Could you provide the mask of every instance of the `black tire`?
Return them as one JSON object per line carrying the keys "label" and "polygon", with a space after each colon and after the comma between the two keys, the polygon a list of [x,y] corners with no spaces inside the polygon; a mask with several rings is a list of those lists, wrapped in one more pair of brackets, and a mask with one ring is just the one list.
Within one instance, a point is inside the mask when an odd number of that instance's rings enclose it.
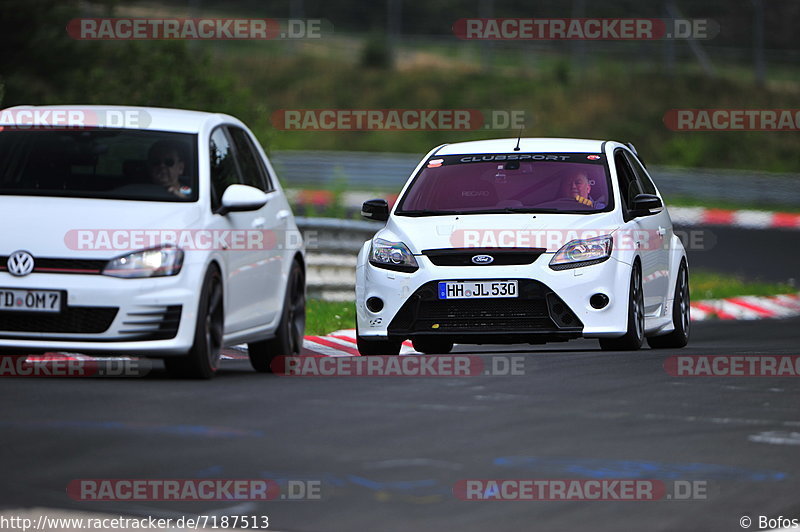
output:
{"label": "black tire", "polygon": [[640,266],[637,262],[632,270],[629,294],[627,332],[623,336],[616,338],[600,338],[600,345],[603,350],[611,350],[630,351],[639,350],[642,346],[644,338],[644,302],[642,286],[642,278]]}
{"label": "black tire", "polygon": [[358,328],[356,328],[356,334],[357,346],[359,353],[363,356],[398,356],[401,348],[402,340],[378,339],[366,339],[358,334]]}
{"label": "black tire", "polygon": [[454,342],[435,338],[417,338],[413,340],[413,346],[415,350],[424,354],[446,354],[450,353],[454,346]]}
{"label": "black tire", "polygon": [[675,348],[684,348],[688,343],[690,331],[691,315],[689,282],[688,271],[685,261],[682,261],[680,267],[676,284],[673,306],[673,322],[675,330],[665,335],[651,337],[647,338],[647,342],[650,347],[654,349]]}
{"label": "black tire", "polygon": [[301,354],[305,329],[306,312],[305,307],[306,298],[305,275],[303,267],[300,262],[294,260],[289,276],[280,323],[273,338],[255,342],[248,343],[248,354],[252,367],[258,372],[272,372],[271,364],[277,356],[297,356]]}
{"label": "black tire", "polygon": [[194,341],[193,346],[185,356],[165,358],[164,362],[168,372],[174,376],[184,378],[209,379],[215,375],[219,365],[224,333],[224,311],[223,294],[221,274],[217,268],[213,266],[206,273],[199,301]]}

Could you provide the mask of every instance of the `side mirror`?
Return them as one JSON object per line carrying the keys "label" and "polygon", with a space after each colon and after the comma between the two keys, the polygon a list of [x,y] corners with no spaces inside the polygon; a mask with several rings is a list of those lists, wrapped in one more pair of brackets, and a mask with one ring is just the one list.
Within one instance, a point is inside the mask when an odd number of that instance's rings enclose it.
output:
{"label": "side mirror", "polygon": [[634,199],[631,206],[631,213],[634,217],[645,216],[656,214],[663,209],[663,204],[661,200],[658,196],[649,194],[639,194]]}
{"label": "side mirror", "polygon": [[261,208],[267,203],[268,197],[264,192],[252,186],[239,184],[234,184],[227,187],[221,199],[221,207],[216,210],[216,214],[225,215],[230,212],[240,212],[253,211]]}
{"label": "side mirror", "polygon": [[383,199],[375,199],[367,201],[362,205],[361,214],[364,218],[377,221],[387,221],[389,217],[389,209],[388,202]]}

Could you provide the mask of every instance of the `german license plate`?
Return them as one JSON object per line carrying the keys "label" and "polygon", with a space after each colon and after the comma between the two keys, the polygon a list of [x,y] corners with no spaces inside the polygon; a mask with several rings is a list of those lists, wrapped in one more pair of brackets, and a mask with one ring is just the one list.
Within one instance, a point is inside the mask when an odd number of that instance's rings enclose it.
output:
{"label": "german license plate", "polygon": [[518,281],[513,280],[509,281],[458,281],[438,282],[439,299],[456,299],[479,298],[514,298],[518,297]]}
{"label": "german license plate", "polygon": [[61,311],[62,305],[62,291],[40,290],[14,289],[0,288],[0,311],[24,311],[57,313]]}

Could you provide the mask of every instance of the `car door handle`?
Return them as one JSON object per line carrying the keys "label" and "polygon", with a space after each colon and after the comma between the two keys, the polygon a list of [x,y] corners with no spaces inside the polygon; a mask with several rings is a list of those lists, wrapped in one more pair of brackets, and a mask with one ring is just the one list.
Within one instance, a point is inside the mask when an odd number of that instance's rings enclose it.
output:
{"label": "car door handle", "polygon": [[659,226],[657,232],[658,235],[662,237],[665,235],[666,231],[667,230],[663,227]]}
{"label": "car door handle", "polygon": [[262,217],[261,217],[254,219],[252,223],[252,228],[259,229],[263,229],[265,225],[266,221],[266,219]]}
{"label": "car door handle", "polygon": [[289,216],[290,215],[290,211],[285,209],[280,211],[276,214],[276,218],[280,221],[282,222],[286,220]]}

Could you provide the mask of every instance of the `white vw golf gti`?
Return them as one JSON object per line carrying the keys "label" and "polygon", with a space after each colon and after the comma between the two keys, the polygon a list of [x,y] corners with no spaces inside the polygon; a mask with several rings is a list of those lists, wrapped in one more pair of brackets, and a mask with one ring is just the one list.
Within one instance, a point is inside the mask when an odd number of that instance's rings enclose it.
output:
{"label": "white vw golf gti", "polygon": [[305,327],[305,272],[304,249],[289,206],[274,171],[257,140],[244,124],[229,115],[154,108],[63,107],[17,107],[0,111],[0,217],[3,229],[0,239],[0,352],[18,354],[59,351],[163,358],[168,369],[178,375],[208,378],[217,370],[223,345],[248,343],[250,360],[255,369],[267,372],[274,356],[299,354]]}
{"label": "white vw golf gti", "polygon": [[683,347],[688,343],[690,318],[687,256],[658,191],[632,146],[611,141],[524,138],[477,141],[439,146],[426,155],[407,182],[391,212],[385,200],[370,200],[362,206],[362,216],[387,223],[359,253],[356,280],[357,337],[359,351],[365,355],[398,355],[402,340],[411,339],[415,348],[424,353],[447,353],[455,344],[539,343],[596,337],[603,349],[639,350],[645,338],[652,348]]}

